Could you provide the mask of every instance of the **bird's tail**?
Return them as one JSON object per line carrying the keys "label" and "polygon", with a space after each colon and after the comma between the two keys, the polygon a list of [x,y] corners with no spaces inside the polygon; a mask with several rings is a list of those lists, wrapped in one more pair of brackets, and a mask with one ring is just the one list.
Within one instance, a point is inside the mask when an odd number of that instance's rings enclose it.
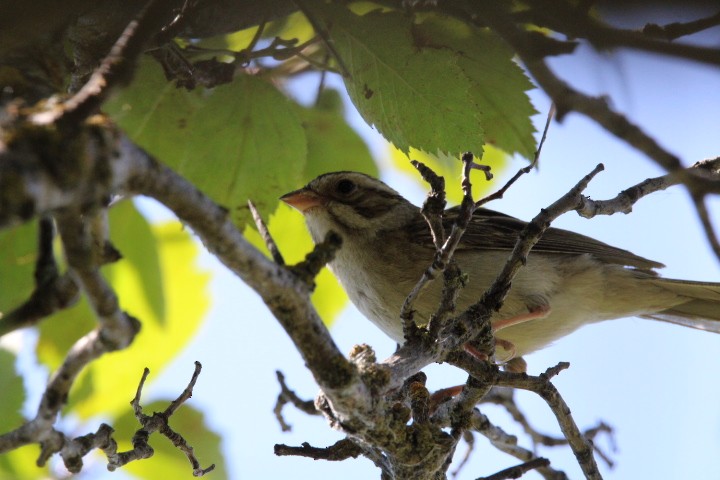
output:
{"label": "bird's tail", "polygon": [[641,317],[673,323],[693,328],[720,333],[720,283],[700,282],[658,278],[651,280],[664,289],[668,290],[688,300],[672,307],[655,313],[643,315]]}

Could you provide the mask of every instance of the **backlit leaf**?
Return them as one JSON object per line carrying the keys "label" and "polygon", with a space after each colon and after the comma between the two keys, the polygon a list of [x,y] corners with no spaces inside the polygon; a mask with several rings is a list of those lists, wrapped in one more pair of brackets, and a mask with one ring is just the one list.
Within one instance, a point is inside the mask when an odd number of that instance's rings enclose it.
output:
{"label": "backlit leaf", "polygon": [[[149,229],[130,201],[113,206],[110,212],[111,239],[125,257],[116,263],[103,268],[103,273],[116,291],[123,309],[140,320],[143,326],[131,346],[125,350],[105,355],[91,364],[82,374],[71,393],[69,408],[83,419],[97,414],[112,415],[125,407],[132,397],[144,366],[157,373],[183,349],[199,328],[209,304],[206,289],[209,275],[198,270],[195,263],[198,253],[197,244],[179,222],[172,222]],[[80,305],[55,315],[42,323],[37,357],[46,365],[54,370],[79,337],[96,326],[95,316],[84,300]],[[148,253],[131,246],[139,238],[145,238],[141,246],[146,249],[157,248],[157,263],[148,260]],[[163,288],[148,287],[148,283],[154,276]],[[162,299],[153,299],[153,295],[160,295]],[[161,318],[158,312],[165,312]]]}
{"label": "backlit leaf", "polygon": [[536,112],[525,92],[533,88],[532,84],[519,66],[512,60],[513,52],[500,38],[488,29],[478,29],[452,18],[429,14],[413,27],[414,37],[418,43],[425,42],[425,48],[439,49],[447,55],[455,58],[459,67],[471,82],[470,94],[474,103],[482,112],[482,123],[487,144],[495,146],[511,154],[517,152],[529,159],[533,158],[535,148],[534,131],[530,118]]}
{"label": "backlit leaf", "polygon": [[250,217],[246,205],[248,198],[252,198],[260,210],[266,213],[272,212],[277,204],[277,192],[288,191],[299,182],[306,160],[306,139],[292,102],[267,81],[252,75],[238,75],[232,83],[209,90],[197,89],[191,92],[178,89],[166,81],[159,66],[147,58],[139,64],[133,83],[105,105],[105,109],[126,131],[134,141],[189,180],[218,203],[229,209],[236,224],[242,227]]}
{"label": "backlit leaf", "polygon": [[470,93],[472,84],[458,64],[458,59],[437,49],[423,48],[414,40],[412,19],[402,13],[373,11],[360,17],[341,5],[329,4],[316,7],[317,14],[323,16],[328,27],[329,34],[350,76],[344,79],[350,97],[365,120],[376,128],[399,149],[406,151],[411,147],[434,153],[439,151],[455,155],[468,150],[481,154],[484,142],[481,110]]}

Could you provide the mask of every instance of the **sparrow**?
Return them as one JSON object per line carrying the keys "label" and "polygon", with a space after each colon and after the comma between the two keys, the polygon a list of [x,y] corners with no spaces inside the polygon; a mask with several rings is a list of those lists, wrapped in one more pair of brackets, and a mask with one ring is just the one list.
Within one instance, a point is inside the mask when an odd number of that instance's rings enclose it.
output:
{"label": "sparrow", "polygon": [[[510,357],[519,357],[542,348],[587,324],[624,317],[637,316],[720,333],[720,283],[699,282],[661,278],[654,270],[664,265],[583,235],[557,228],[549,228],[533,248],[524,267],[520,269],[502,306],[491,318],[499,347],[506,349]],[[404,343],[400,310],[406,298],[434,258],[435,249],[430,230],[419,208],[381,181],[361,173],[344,171],[321,175],[302,188],[283,195],[280,199],[302,213],[314,242],[321,242],[331,230],[342,237],[342,246],[328,265],[358,310],[398,344]],[[458,298],[458,313],[477,301],[498,275],[526,222],[492,210],[479,208],[475,212],[453,256],[469,280]],[[416,299],[414,320],[420,325],[425,324],[438,307],[443,282],[435,281]],[[456,207],[444,211],[443,222],[448,232],[460,212]]]}

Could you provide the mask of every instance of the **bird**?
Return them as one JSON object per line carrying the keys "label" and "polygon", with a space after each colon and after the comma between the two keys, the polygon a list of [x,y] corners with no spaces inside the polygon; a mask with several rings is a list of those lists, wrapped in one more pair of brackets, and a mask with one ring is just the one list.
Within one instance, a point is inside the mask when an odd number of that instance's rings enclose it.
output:
{"label": "bird", "polygon": [[[679,280],[660,277],[655,270],[665,265],[577,233],[550,227],[533,248],[515,278],[502,306],[491,318],[498,346],[506,350],[506,359],[520,357],[543,348],[587,324],[624,317],[637,316],[720,333],[720,283]],[[320,175],[303,187],[279,198],[303,214],[313,241],[319,244],[331,230],[342,238],[342,246],[328,265],[357,309],[398,344],[405,343],[400,312],[406,298],[433,260],[436,250],[429,227],[419,208],[380,180],[358,172],[341,171]],[[454,254],[454,258],[468,281],[460,293],[457,304],[458,313],[477,302],[499,273],[527,222],[493,210],[477,208]],[[426,324],[438,306],[443,282],[435,281],[415,300],[413,320],[420,325]],[[444,211],[443,222],[447,232],[458,216],[460,210],[455,207]]]}

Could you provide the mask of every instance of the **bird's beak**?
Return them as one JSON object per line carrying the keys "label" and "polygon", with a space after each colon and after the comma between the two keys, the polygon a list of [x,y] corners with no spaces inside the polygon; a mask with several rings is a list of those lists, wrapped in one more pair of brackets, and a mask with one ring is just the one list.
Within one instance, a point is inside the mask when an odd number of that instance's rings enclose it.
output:
{"label": "bird's beak", "polygon": [[302,188],[286,194],[279,198],[282,201],[301,212],[301,213],[305,213],[308,209],[319,206],[323,204],[322,197],[321,197],[313,191],[306,188]]}

